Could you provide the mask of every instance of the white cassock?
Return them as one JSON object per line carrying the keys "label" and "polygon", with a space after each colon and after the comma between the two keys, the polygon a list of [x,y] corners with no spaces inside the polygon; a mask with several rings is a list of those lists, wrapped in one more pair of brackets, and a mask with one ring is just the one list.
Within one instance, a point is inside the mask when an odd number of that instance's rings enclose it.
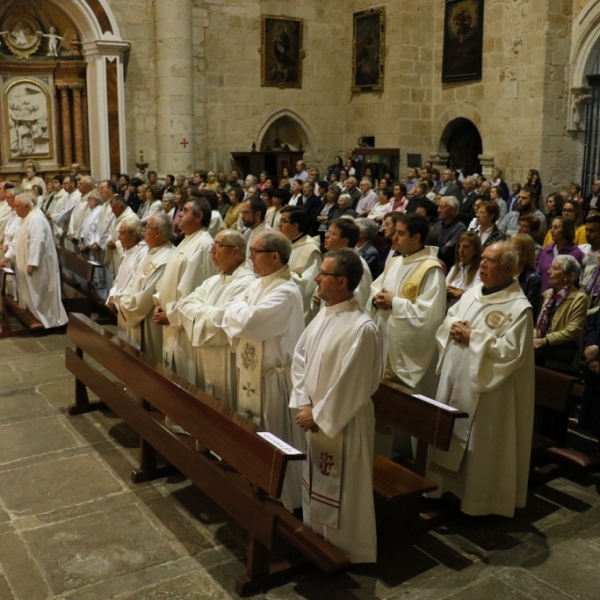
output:
{"label": "white cassock", "polygon": [[123,249],[121,243],[118,239],[119,229],[120,224],[125,220],[129,218],[139,220],[136,214],[128,205],[120,216],[115,218],[111,223],[109,235],[107,242],[111,241],[117,246],[113,249],[106,247],[104,258],[104,263],[108,279],[108,285],[112,286],[113,283],[123,258]]}
{"label": "white cassock", "polygon": [[12,261],[15,259],[15,247],[16,239],[22,220],[12,208],[6,220],[4,232],[4,244],[3,248],[4,256]]}
{"label": "white cassock", "polygon": [[[443,271],[437,259],[437,248],[427,247],[407,257],[401,255],[391,260],[385,270],[371,285],[372,294],[369,303],[372,307],[372,298],[384,288],[396,296],[393,300],[391,310],[374,310],[373,317],[381,333],[384,343],[384,358],[400,381],[417,392],[434,398],[437,387],[435,334],[444,319],[446,310],[446,285]],[[423,274],[416,269],[424,269],[430,266]]]}
{"label": "white cassock", "polygon": [[174,250],[173,246],[170,242],[162,246],[150,249],[142,259],[131,276],[130,283],[121,297],[119,304],[119,322],[123,324],[127,342],[143,352],[157,363],[162,363],[162,348],[163,342],[162,327],[153,321],[152,314],[155,307],[153,297],[164,272],[165,267]]}
{"label": "white cassock", "polygon": [[[15,267],[17,282],[19,307],[28,309],[46,328],[62,326],[67,322],[68,318],[61,301],[59,267],[51,229],[46,217],[38,208],[32,210],[22,221],[17,236],[15,248]],[[28,266],[34,266],[33,274],[29,276],[26,271]]]}
{"label": "white cassock", "polygon": [[87,213],[88,207],[87,202],[90,192],[80,198],[79,202],[74,206],[67,231],[67,237],[75,236],[75,239],[82,226]]}
{"label": "white cassock", "polygon": [[297,284],[303,299],[305,323],[309,323],[313,315],[311,308],[312,304],[312,296],[316,289],[316,281],[314,280],[321,266],[322,258],[319,243],[307,234],[292,242],[292,250],[289,263],[293,281]]}
{"label": "white cassock", "polygon": [[81,199],[81,192],[78,190],[75,191],[67,195],[61,203],[55,207],[54,211],[51,211],[52,217],[51,216],[54,241],[56,245],[64,246],[65,240],[69,226],[70,219],[74,209]]}
{"label": "white cassock", "polygon": [[[96,216],[91,237],[91,244],[86,244],[89,248],[96,244],[100,248],[92,250],[92,256],[95,261],[103,265],[102,271],[97,280],[96,287],[101,296],[106,297],[112,284],[112,277],[105,265],[106,253],[106,245],[110,237],[112,224],[114,223],[115,217],[109,200],[100,206]],[[100,271],[97,268],[96,272]]]}
{"label": "white cassock", "polygon": [[170,324],[163,327],[163,364],[179,374],[191,383],[195,382],[195,366],[194,353],[190,342],[177,319],[176,306],[177,302],[188,295],[211,276],[217,274],[218,270],[214,265],[210,252],[213,240],[207,229],[202,229],[184,238],[180,245],[176,247],[167,264],[155,297],[155,304],[159,305],[169,318]]}
{"label": "white cassock", "polygon": [[[238,384],[245,393],[238,395],[238,410],[259,423],[265,429],[297,449],[301,450],[303,437],[301,429],[295,424],[295,411],[291,412],[288,405],[292,389],[290,372],[294,349],[304,329],[304,322],[302,298],[296,284],[292,281],[288,265],[274,273],[258,279],[249,286],[243,296],[229,306],[223,317],[222,326],[236,351],[236,358],[238,369]],[[282,494],[283,504],[290,510],[301,506],[301,465],[295,460],[288,463]],[[247,345],[252,347],[260,358],[254,372],[258,375],[258,384],[247,382],[242,369]]]}
{"label": "white cassock", "polygon": [[11,208],[6,200],[0,202],[0,258],[4,257],[2,249],[4,244],[4,233],[7,222],[11,214],[13,209]]}
{"label": "white cassock", "polygon": [[359,305],[356,298],[321,310],[305,331],[296,347],[292,367],[293,390],[290,407],[313,404],[313,418],[319,429],[318,433],[305,432],[305,451],[307,456],[303,471],[303,521],[348,556],[351,562],[375,562],[377,555],[375,516],[373,493],[374,409],[371,397],[379,387],[383,372],[382,341],[376,325]]}
{"label": "white cassock", "polygon": [[76,235],[77,237],[86,247],[91,249],[94,242],[97,236],[98,219],[103,207],[101,204],[92,209],[87,208],[83,216],[83,220],[80,228]]}
{"label": "white cassock", "polygon": [[177,304],[180,321],[196,353],[196,380],[195,385],[210,395],[222,401],[232,409],[237,410],[237,374],[234,351],[222,326],[223,315],[226,309],[256,278],[244,261],[230,276],[220,273],[209,278],[193,292]]}
{"label": "white cassock", "polygon": [[[493,514],[513,517],[515,507],[525,507],[533,425],[535,381],[532,308],[515,279],[508,288],[484,297],[481,285],[467,291],[456,305],[452,307],[437,334],[437,343],[439,348],[441,377],[436,399],[469,413],[469,418],[456,420],[449,452],[429,448],[427,477],[440,485],[435,495],[452,492],[462,500],[461,511],[474,516]],[[473,328],[468,346],[456,342],[448,336],[453,322],[467,320]]]}
{"label": "white cassock", "polygon": [[225,228],[222,216],[221,215],[218,210],[212,210],[211,215],[211,220],[209,226],[209,232],[214,239],[217,233]]}
{"label": "white cassock", "polygon": [[[123,295],[130,284],[132,276],[140,262],[148,251],[148,245],[143,241],[124,251],[122,261],[106,302],[108,304],[112,302],[118,310]],[[128,324],[123,320],[123,316],[119,312],[118,317],[118,336],[127,342],[130,336],[128,330]]]}

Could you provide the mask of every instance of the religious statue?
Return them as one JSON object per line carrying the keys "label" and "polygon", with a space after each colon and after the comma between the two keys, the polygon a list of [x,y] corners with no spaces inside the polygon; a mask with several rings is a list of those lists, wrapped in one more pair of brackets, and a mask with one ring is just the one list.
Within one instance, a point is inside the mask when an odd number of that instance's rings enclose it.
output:
{"label": "religious statue", "polygon": [[58,35],[55,28],[52,25],[49,29],[49,33],[45,34],[41,32],[37,32],[39,36],[48,38],[48,51],[47,56],[52,56],[57,57],[59,48],[59,40],[62,42],[65,38]]}

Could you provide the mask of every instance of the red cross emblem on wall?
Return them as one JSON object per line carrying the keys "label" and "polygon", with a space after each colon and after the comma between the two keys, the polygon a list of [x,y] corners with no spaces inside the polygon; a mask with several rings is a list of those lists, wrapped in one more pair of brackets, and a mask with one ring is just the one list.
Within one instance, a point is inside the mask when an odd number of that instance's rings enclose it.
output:
{"label": "red cross emblem on wall", "polygon": [[187,148],[188,143],[189,144],[188,140],[184,138],[180,143],[184,148]]}

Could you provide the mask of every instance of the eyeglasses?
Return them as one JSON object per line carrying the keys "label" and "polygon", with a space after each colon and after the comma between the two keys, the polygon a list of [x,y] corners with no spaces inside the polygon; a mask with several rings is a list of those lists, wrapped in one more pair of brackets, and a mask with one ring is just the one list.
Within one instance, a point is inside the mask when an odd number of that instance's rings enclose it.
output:
{"label": "eyeglasses", "polygon": [[161,228],[157,227],[152,227],[146,224],[145,226],[144,224],[144,229],[151,230],[158,230]]}
{"label": "eyeglasses", "polygon": [[249,247],[249,254],[253,254],[266,253],[272,252],[273,251],[262,249],[258,249],[253,247]]}
{"label": "eyeglasses", "polygon": [[326,276],[339,277],[343,277],[343,275],[332,273],[325,272],[320,270],[319,272],[318,270],[317,276]]}
{"label": "eyeglasses", "polygon": [[216,248],[233,248],[236,246],[224,244],[220,242],[216,241],[213,241],[212,246],[214,246]]}
{"label": "eyeglasses", "polygon": [[291,223],[291,221],[287,219],[280,218],[280,223],[289,224]]}

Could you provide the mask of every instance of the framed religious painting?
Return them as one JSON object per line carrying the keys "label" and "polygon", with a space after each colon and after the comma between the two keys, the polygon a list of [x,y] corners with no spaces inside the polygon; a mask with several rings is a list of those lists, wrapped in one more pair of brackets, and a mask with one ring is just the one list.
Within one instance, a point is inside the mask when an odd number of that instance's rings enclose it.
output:
{"label": "framed religious painting", "polygon": [[4,88],[4,108],[3,112],[4,132],[7,137],[4,148],[8,147],[10,159],[23,159],[31,157],[44,158],[52,158],[52,129],[51,118],[52,112],[50,94],[41,81],[27,78],[17,80],[10,83]]}
{"label": "framed religious painting", "polygon": [[303,23],[302,19],[263,15],[262,20],[261,73],[261,86],[285,88],[301,88],[302,82],[302,61],[304,57],[304,51],[302,47],[302,31]]}
{"label": "framed religious painting", "polygon": [[482,79],[483,27],[483,16],[484,0],[447,0],[445,6],[443,55],[442,74],[442,82],[477,80]]}
{"label": "framed religious painting", "polygon": [[385,7],[380,7],[353,13],[353,29],[352,92],[378,92],[383,91],[384,81],[385,28],[385,27]]}

